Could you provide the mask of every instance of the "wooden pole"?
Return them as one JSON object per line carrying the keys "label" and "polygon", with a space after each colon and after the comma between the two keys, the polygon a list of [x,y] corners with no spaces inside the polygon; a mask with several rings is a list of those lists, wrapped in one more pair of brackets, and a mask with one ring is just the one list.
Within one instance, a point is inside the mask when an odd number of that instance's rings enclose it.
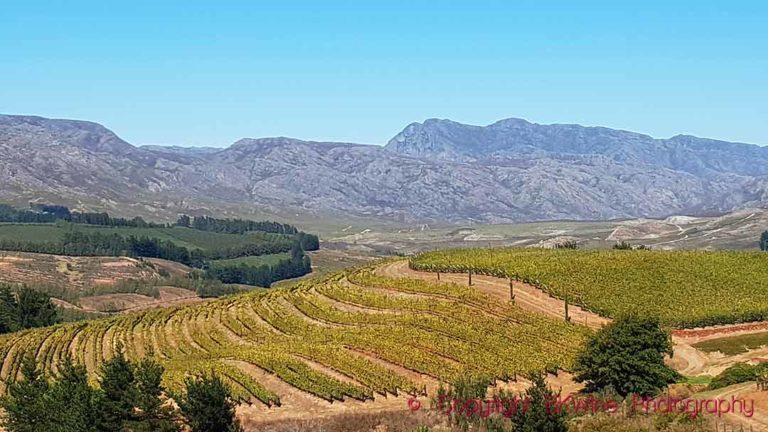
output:
{"label": "wooden pole", "polygon": [[566,289],[565,302],[565,320],[566,322],[570,322],[569,310],[568,295],[567,291]]}
{"label": "wooden pole", "polygon": [[515,297],[514,290],[513,281],[510,277],[509,281],[510,295],[510,300],[513,301],[514,301]]}
{"label": "wooden pole", "polygon": [[469,270],[468,277],[468,286],[472,286],[472,272],[473,271]]}
{"label": "wooden pole", "polygon": [[438,270],[437,275],[437,280],[440,281],[440,273]]}

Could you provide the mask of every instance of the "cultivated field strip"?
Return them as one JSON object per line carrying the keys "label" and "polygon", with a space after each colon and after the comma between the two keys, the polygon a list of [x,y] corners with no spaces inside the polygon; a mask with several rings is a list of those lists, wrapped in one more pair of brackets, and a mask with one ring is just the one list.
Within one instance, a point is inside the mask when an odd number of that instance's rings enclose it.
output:
{"label": "cultivated field strip", "polygon": [[559,299],[569,298],[570,303],[607,318],[613,318],[626,313],[638,313],[642,315],[659,317],[664,324],[678,328],[688,328],[768,320],[768,269],[765,252],[709,251],[606,250],[555,250],[507,248],[503,249],[462,249],[428,252],[412,258],[409,263],[412,270],[451,273],[472,273],[516,280],[534,286]]}
{"label": "cultivated field strip", "polygon": [[305,281],[291,287],[247,293],[202,304],[150,310],[96,320],[8,334],[0,336],[1,379],[19,378],[22,359],[33,355],[49,374],[55,375],[66,356],[85,366],[95,383],[101,362],[114,356],[120,346],[130,360],[151,354],[166,367],[165,384],[169,389],[180,389],[186,376],[215,372],[231,385],[240,400],[277,406],[282,396],[258,381],[264,373],[272,374],[296,390],[330,401],[349,399],[366,400],[378,395],[424,392],[426,380],[448,381],[468,372],[506,380],[532,370],[569,368],[575,354],[590,330],[536,315],[463,286],[377,276],[370,267],[330,276],[320,281]]}

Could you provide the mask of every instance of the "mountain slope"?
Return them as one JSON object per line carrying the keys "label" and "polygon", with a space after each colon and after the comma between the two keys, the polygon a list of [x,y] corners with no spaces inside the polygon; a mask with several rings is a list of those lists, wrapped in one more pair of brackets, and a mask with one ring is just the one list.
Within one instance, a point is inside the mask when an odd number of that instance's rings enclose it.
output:
{"label": "mountain slope", "polygon": [[256,211],[314,219],[328,216],[338,218],[359,217],[402,222],[443,221],[512,222],[560,219],[603,219],[722,213],[745,207],[760,207],[768,203],[766,148],[686,137],[660,140],[629,132],[561,125],[539,126],[520,120],[505,120],[484,128],[434,120],[409,126],[384,148],[370,145],[312,142],[286,138],[244,139],[225,149],[162,148],[154,146],[134,147],[97,123],[0,115],[0,201],[45,200],[128,213],[172,217],[175,213],[192,209],[210,213],[247,214]]}
{"label": "mountain slope", "polygon": [[396,153],[422,156],[435,157],[446,160],[479,161],[508,158],[560,158],[573,155],[601,155],[617,163],[651,165],[690,173],[699,176],[724,173],[752,176],[768,175],[768,147],[726,142],[681,135],[665,140],[636,133],[599,127],[585,127],[578,125],[539,125],[519,119],[505,119],[485,127],[466,125],[447,120],[430,119],[422,123],[413,123],[387,143],[386,148]]}

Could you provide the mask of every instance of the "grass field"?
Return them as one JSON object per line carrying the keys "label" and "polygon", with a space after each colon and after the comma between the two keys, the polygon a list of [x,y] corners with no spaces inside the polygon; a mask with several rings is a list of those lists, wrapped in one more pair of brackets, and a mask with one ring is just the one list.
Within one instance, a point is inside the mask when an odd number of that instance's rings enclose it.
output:
{"label": "grass field", "polygon": [[721,352],[726,355],[735,355],[747,352],[749,350],[756,349],[764,346],[768,346],[768,331],[760,333],[732,336],[704,341],[694,344],[693,347],[706,352]]}
{"label": "grass field", "polygon": [[291,255],[288,253],[280,253],[276,254],[272,254],[256,256],[252,256],[230,259],[209,261],[212,267],[221,266],[227,266],[245,264],[251,266],[257,266],[266,265],[270,266],[275,265],[281,261],[289,259]]}
{"label": "grass field", "polygon": [[768,316],[768,254],[759,252],[651,251],[599,251],[524,249],[464,249],[423,253],[412,259],[411,266],[418,270],[453,272],[473,271],[500,277],[510,277],[538,286],[558,298],[569,297],[570,301],[604,316],[613,317],[623,313],[636,312],[660,317],[664,324],[676,327],[688,327],[765,320]]}
{"label": "grass field", "polygon": [[66,232],[73,229],[87,233],[97,232],[107,234],[115,233],[126,236],[147,237],[170,241],[178,245],[192,249],[210,250],[225,247],[234,247],[267,239],[281,238],[285,235],[256,232],[252,232],[245,234],[229,234],[210,232],[175,226],[170,228],[102,227],[104,226],[61,224],[20,224],[0,223],[0,240],[4,239],[35,242],[60,241]]}
{"label": "grass field", "polygon": [[[569,367],[590,330],[527,312],[507,302],[501,303],[465,286],[381,277],[367,268],[332,275],[322,280],[308,280],[293,286],[237,295],[197,305],[130,314],[104,319],[37,329],[0,336],[0,380],[18,377],[22,359],[31,354],[53,374],[68,354],[94,377],[102,361],[113,356],[117,345],[123,343],[127,357],[136,359],[150,352],[166,367],[165,384],[172,389],[179,389],[186,374],[215,371],[233,387],[238,398],[274,405],[285,395],[278,388],[308,393],[329,401],[347,399],[368,400],[375,394],[422,393],[425,379],[448,381],[469,373],[507,379],[528,371]],[[275,378],[285,383],[276,388],[269,385]]]}

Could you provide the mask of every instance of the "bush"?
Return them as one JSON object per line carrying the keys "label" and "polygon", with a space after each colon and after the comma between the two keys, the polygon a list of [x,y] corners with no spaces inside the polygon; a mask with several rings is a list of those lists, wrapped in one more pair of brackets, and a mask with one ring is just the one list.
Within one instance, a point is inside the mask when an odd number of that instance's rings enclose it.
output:
{"label": "bush", "polygon": [[768,371],[768,364],[752,365],[745,363],[737,363],[727,368],[713,379],[709,385],[709,389],[716,389],[749,381],[755,380],[760,376]]}

